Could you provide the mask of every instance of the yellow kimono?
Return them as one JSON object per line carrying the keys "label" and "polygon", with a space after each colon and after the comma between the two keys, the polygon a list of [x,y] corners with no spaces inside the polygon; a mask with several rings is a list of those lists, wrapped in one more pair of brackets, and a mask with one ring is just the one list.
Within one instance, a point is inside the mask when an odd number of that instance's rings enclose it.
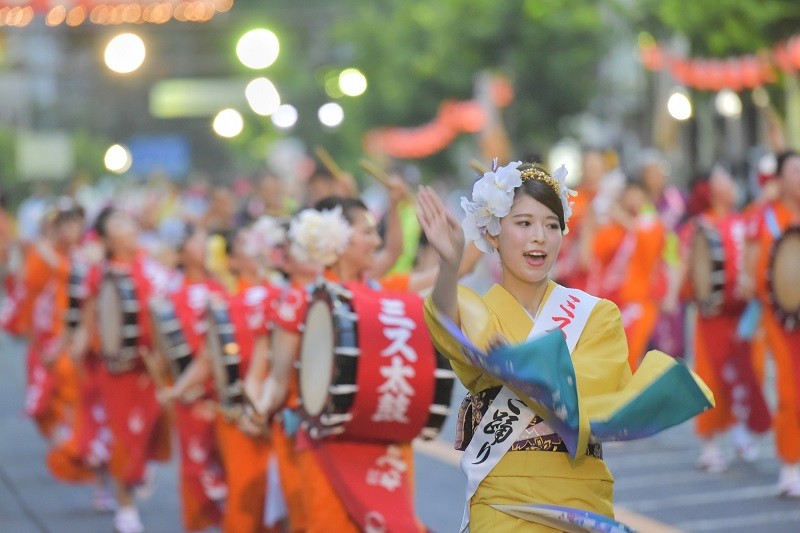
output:
{"label": "yellow kimono", "polygon": [[[582,454],[573,460],[568,453],[547,451],[509,451],[482,481],[470,503],[470,530],[474,532],[493,531],[555,531],[550,528],[519,519],[493,508],[492,504],[541,504],[571,507],[613,517],[613,477],[602,459]],[[571,356],[576,378],[579,397],[586,420],[580,424],[580,449],[584,449],[590,434],[589,419],[606,417],[625,402],[625,397],[636,395],[667,366],[674,363],[667,355],[655,353],[633,379],[628,362],[628,348],[619,310],[616,305],[607,300],[600,300],[592,310]],[[482,350],[498,334],[515,344],[525,343],[533,326],[532,318],[511,294],[496,284],[482,297],[470,289],[459,287],[458,302],[461,327],[472,343]],[[470,364],[461,353],[460,347],[434,317],[435,311],[430,297],[425,304],[426,320],[437,348],[450,359],[454,371],[471,394],[502,385],[499,380]],[[517,394],[533,411],[547,419],[549,414],[538,402]],[[557,284],[551,280],[543,299],[548,300]],[[710,399],[710,392],[700,384],[703,393]]]}

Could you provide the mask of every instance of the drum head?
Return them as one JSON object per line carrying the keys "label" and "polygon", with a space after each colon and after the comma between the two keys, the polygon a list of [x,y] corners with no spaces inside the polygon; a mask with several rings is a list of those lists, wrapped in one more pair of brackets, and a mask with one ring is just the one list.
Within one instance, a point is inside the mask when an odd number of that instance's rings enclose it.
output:
{"label": "drum head", "polygon": [[695,235],[692,244],[691,256],[690,277],[696,301],[705,302],[711,298],[713,285],[712,280],[713,267],[711,246],[706,236],[699,230]]}
{"label": "drum head", "polygon": [[107,278],[102,282],[98,297],[98,321],[101,352],[110,356],[119,355],[122,347],[122,336],[123,318],[122,299],[119,291],[114,282]]}
{"label": "drum head", "polygon": [[797,277],[800,272],[800,229],[786,233],[776,245],[771,272],[772,295],[776,304],[784,312],[793,314],[800,312],[800,285],[797,281]]}
{"label": "drum head", "polygon": [[328,389],[333,380],[334,342],[334,333],[332,313],[329,305],[326,301],[318,300],[310,305],[307,315],[300,353],[300,368],[299,385],[304,411],[311,416],[317,416],[322,412],[327,402],[328,394]]}

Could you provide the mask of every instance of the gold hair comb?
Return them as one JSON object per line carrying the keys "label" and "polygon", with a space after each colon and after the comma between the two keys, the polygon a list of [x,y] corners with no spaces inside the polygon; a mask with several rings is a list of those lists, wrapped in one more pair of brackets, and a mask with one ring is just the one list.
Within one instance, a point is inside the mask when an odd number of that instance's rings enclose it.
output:
{"label": "gold hair comb", "polygon": [[561,193],[561,184],[551,176],[548,172],[538,165],[533,165],[521,170],[521,180],[524,181],[534,179],[542,181],[549,185],[559,197]]}

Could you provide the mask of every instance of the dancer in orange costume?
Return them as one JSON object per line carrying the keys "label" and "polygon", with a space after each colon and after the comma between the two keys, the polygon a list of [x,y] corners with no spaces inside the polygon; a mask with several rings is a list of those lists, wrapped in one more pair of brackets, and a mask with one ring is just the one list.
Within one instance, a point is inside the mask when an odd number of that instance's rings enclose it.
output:
{"label": "dancer in orange costume", "polygon": [[[110,472],[116,484],[119,507],[115,517],[114,526],[120,533],[137,533],[144,530],[134,499],[134,488],[146,482],[145,470],[148,460],[168,460],[170,455],[169,426],[156,397],[156,387],[140,356],[125,362],[127,366],[122,370],[111,367],[113,354],[103,354],[103,364],[99,371],[99,386],[107,411],[114,439],[110,464]],[[97,216],[95,228],[106,249],[107,259],[90,272],[87,283],[89,295],[86,302],[81,325],[76,333],[76,353],[86,353],[91,348],[100,352],[100,316],[105,310],[99,308],[98,297],[103,277],[109,272],[124,273],[134,286],[137,307],[136,322],[139,333],[136,345],[140,351],[152,351],[151,321],[147,311],[150,296],[166,292],[169,275],[163,268],[138,253],[138,226],[128,214],[114,208],[107,208]]]}
{"label": "dancer in orange costume", "polygon": [[[271,449],[269,440],[249,416],[235,418],[226,413],[218,413],[215,424],[215,433],[228,489],[227,499],[222,518],[222,530],[229,533],[272,531],[265,523],[264,508],[268,496],[267,470]],[[249,229],[242,229],[232,236],[228,247],[229,257],[221,258],[235,276],[235,294],[226,297],[240,355],[239,376],[246,376],[250,365],[257,359],[266,360],[268,349],[268,325],[276,289],[264,283],[258,256],[259,250],[251,245]],[[202,348],[203,356],[196,358],[168,394],[168,398],[176,398],[186,393],[190,388],[206,382],[212,375],[210,357],[223,354],[209,354]],[[225,391],[217,391],[218,396]]]}
{"label": "dancer in orange costume", "polygon": [[565,238],[560,252],[558,270],[556,277],[568,286],[582,289],[587,285],[587,264],[585,260],[584,248],[586,239],[590,239],[597,221],[597,216],[593,211],[593,201],[600,188],[601,181],[606,171],[603,155],[599,150],[589,149],[583,152],[581,182],[577,189],[579,194],[575,197],[572,205],[573,213],[569,236]]}
{"label": "dancer in orange costume", "polygon": [[29,413],[37,423],[41,432],[50,439],[53,445],[48,453],[47,462],[52,474],[58,479],[68,482],[89,482],[95,480],[95,472],[91,466],[85,463],[76,449],[72,454],[63,453],[74,444],[80,418],[80,386],[79,373],[69,354],[71,335],[66,326],[69,277],[73,262],[71,255],[78,243],[83,232],[84,216],[83,209],[67,197],[58,200],[46,218],[41,238],[29,248],[25,264],[24,293],[30,301],[21,306],[31,312],[31,317],[24,320],[31,325],[28,361],[28,386],[26,404]]}
{"label": "dancer in orange costume", "polygon": [[777,320],[770,296],[768,281],[770,258],[774,244],[789,227],[800,225],[800,155],[795,152],[785,152],[778,157],[777,178],[781,191],[779,199],[766,205],[756,223],[751,225],[746,260],[749,275],[744,284],[744,294],[755,292],[764,307],[763,321],[767,345],[775,360],[778,398],[778,408],[775,414],[775,425],[777,452],[782,462],[777,491],[782,495],[800,499],[800,402],[798,398],[797,380],[800,358],[800,329],[790,330]]}
{"label": "dancer in orange costume", "polygon": [[26,410],[36,423],[43,436],[52,441],[63,441],[63,436],[56,435],[71,425],[77,399],[77,381],[73,364],[65,352],[66,342],[63,319],[68,304],[67,289],[70,266],[69,252],[79,239],[82,228],[82,216],[61,216],[54,212],[43,230],[44,237],[30,247],[25,259],[23,283],[25,298],[21,306],[22,311],[30,314],[21,320],[30,325],[27,370]]}
{"label": "dancer in orange costume", "polygon": [[599,228],[594,237],[593,247],[596,263],[588,290],[616,303],[620,309],[629,347],[629,362],[632,369],[636,369],[647,348],[659,314],[658,300],[664,295],[664,284],[662,262],[665,240],[665,229],[647,203],[646,195],[641,185],[631,181],[625,186],[617,206],[611,211],[611,222]]}
{"label": "dancer in orange costume", "polygon": [[[719,472],[727,468],[728,461],[718,443],[718,438],[733,427],[732,435],[737,453],[746,460],[751,461],[757,459],[758,451],[749,433],[764,433],[770,428],[770,415],[752,364],[750,342],[738,334],[739,324],[747,304],[741,293],[740,280],[744,258],[746,219],[734,211],[737,198],[736,185],[731,176],[721,167],[716,167],[708,179],[697,184],[693,192],[692,208],[700,212],[683,228],[683,257],[689,258],[681,277],[688,278],[688,264],[700,258],[691,258],[692,248],[697,239],[704,239],[712,255],[701,260],[712,261],[713,272],[710,279],[705,280],[709,285],[700,289],[689,283],[689,290],[712,290],[707,299],[698,303],[698,314],[695,328],[695,369],[713,391],[716,401],[715,409],[698,415],[696,431],[705,444],[696,466],[712,472]],[[708,265],[696,265],[704,269]]]}
{"label": "dancer in orange costume", "polygon": [[[297,243],[304,240],[303,235],[293,234],[293,250],[301,249],[319,264],[333,265],[324,273],[327,279],[339,283],[363,283],[372,275],[380,276],[390,268],[394,259],[386,253],[394,253],[388,242],[392,240],[393,232],[400,232],[396,208],[397,202],[405,196],[405,187],[397,181],[390,190],[391,202],[387,220],[387,248],[378,253],[381,242],[375,221],[359,200],[332,197],[317,203],[316,210],[334,215],[337,209],[341,210],[338,221],[347,226],[350,236],[344,239],[344,248],[330,254],[316,252],[330,243]],[[360,530],[359,521],[363,517],[351,515],[354,501],[343,499],[318,455],[327,453],[321,443],[313,442],[303,430],[298,433],[299,462],[303,477],[303,500],[306,511],[306,530],[310,532],[327,531],[356,532]],[[285,407],[291,385],[291,368],[299,349],[308,296],[303,291],[294,291],[291,295],[284,298],[276,313],[276,326],[272,346],[273,369],[265,385],[259,407],[270,416]],[[424,277],[414,280],[414,276],[392,279],[391,284],[395,289],[408,288]],[[409,445],[399,445],[406,462],[410,464]],[[409,477],[413,478],[413,469],[409,469]]]}
{"label": "dancer in orange costume", "polygon": [[[175,404],[176,423],[179,437],[180,457],[180,486],[184,529],[190,531],[199,531],[221,523],[222,515],[221,503],[227,492],[224,485],[222,467],[215,435],[215,412],[207,406],[213,396],[208,383],[199,383],[193,390],[180,397],[173,396],[174,391],[168,388],[160,393],[160,401],[178,400]],[[183,240],[178,247],[179,263],[182,278],[178,288],[171,293],[169,298],[173,305],[187,344],[193,357],[197,357],[203,346],[206,330],[206,310],[212,294],[223,295],[225,290],[207,272],[205,266],[207,234],[204,230],[190,226],[185,229]]]}

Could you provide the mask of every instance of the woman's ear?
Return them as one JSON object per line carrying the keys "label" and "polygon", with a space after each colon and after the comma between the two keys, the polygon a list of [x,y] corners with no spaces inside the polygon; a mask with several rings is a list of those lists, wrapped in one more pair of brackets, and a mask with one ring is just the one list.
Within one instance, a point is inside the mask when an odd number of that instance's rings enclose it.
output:
{"label": "woman's ear", "polygon": [[485,237],[490,246],[496,251],[499,251],[499,236],[494,236],[486,232]]}

